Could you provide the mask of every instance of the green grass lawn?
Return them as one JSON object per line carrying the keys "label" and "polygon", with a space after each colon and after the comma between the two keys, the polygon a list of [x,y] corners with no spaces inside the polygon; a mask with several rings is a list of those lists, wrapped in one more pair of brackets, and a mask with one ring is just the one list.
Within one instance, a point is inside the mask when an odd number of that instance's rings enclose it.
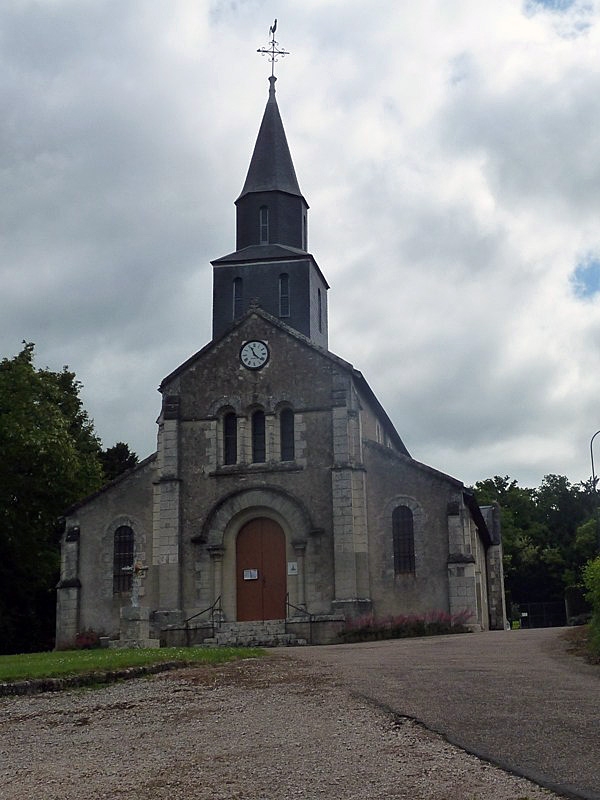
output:
{"label": "green grass lawn", "polygon": [[62,677],[100,671],[108,671],[122,669],[129,667],[154,665],[159,663],[177,661],[182,663],[213,664],[244,658],[257,658],[265,653],[257,648],[204,648],[200,647],[180,648],[172,647],[151,649],[102,649],[58,651],[0,656],[0,683],[38,678]]}

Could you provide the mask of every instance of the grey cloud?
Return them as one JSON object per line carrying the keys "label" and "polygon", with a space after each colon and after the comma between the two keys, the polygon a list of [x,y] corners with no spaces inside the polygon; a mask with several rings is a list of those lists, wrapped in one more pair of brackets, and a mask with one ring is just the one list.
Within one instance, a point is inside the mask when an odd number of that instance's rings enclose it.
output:
{"label": "grey cloud", "polygon": [[[501,92],[494,88],[486,43],[459,30],[434,7],[385,2],[377,20],[367,5],[309,3],[300,7],[285,0],[277,12],[281,42],[293,54],[278,66],[278,98],[301,186],[311,206],[310,247],[331,284],[331,348],[365,373],[415,457],[467,480],[486,477],[484,470],[512,474],[523,483],[535,483],[544,472],[563,472],[575,480],[585,476],[587,428],[597,429],[597,375],[598,304],[581,302],[576,322],[568,276],[579,252],[589,252],[598,214],[596,73],[580,56],[586,37],[557,64],[552,81],[539,78],[539,65],[524,58],[519,82]],[[57,368],[68,362],[85,384],[84,400],[106,445],[123,438],[144,456],[154,447],[159,380],[210,338],[211,260],[234,248],[234,200],[241,188],[267,94],[268,64],[253,51],[267,40],[272,6],[258,2],[187,4],[92,2],[57,2],[13,5],[0,11],[0,193],[1,355],[13,355],[23,338],[37,341],[39,362]],[[513,40],[498,5],[502,53],[521,52],[522,40]],[[481,164],[486,206],[461,169]],[[462,15],[482,15],[481,5],[459,1]],[[582,365],[563,386],[570,362]],[[543,42],[551,55],[557,37]],[[429,97],[421,85],[440,88]]]}
{"label": "grey cloud", "polygon": [[482,153],[486,159],[484,168],[494,195],[506,204],[542,203],[549,212],[554,208],[565,216],[597,214],[599,209],[600,171],[598,156],[600,147],[596,133],[600,125],[600,110],[591,100],[600,90],[600,80],[586,70],[574,68],[561,75],[560,81],[543,81],[537,73],[535,82],[525,77],[509,91],[498,91],[486,85],[483,78],[462,86],[449,96],[447,105],[440,114],[439,123],[449,150],[462,153]]}

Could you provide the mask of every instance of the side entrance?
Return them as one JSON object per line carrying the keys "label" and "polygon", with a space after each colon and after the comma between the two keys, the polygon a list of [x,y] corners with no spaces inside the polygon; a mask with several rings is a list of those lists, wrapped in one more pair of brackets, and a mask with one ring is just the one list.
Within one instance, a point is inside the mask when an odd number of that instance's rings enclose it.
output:
{"label": "side entrance", "polygon": [[285,535],[281,527],[273,520],[266,518],[257,518],[245,524],[240,530],[237,537],[236,546],[237,621],[252,621],[274,619],[284,619],[286,615],[286,558]]}

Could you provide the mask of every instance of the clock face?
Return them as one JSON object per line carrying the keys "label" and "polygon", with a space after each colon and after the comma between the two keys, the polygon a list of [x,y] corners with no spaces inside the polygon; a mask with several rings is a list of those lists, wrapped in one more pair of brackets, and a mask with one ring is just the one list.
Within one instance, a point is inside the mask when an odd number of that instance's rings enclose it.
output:
{"label": "clock face", "polygon": [[264,342],[256,340],[245,342],[240,351],[240,359],[243,365],[249,369],[258,369],[264,366],[267,362],[269,358],[269,350],[267,346]]}

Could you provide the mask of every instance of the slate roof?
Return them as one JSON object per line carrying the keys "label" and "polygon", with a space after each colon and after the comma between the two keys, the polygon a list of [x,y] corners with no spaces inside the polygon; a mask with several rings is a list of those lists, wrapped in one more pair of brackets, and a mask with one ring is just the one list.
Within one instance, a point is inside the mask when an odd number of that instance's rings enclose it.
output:
{"label": "slate roof", "polygon": [[482,511],[477,502],[472,491],[465,489],[463,492],[464,501],[471,513],[473,519],[481,535],[486,547],[491,545],[500,543],[499,530],[494,538],[494,532],[488,527]]}
{"label": "slate roof", "polygon": [[274,260],[278,259],[289,260],[293,258],[307,259],[307,251],[297,248],[285,245],[277,244],[264,244],[262,245],[251,245],[219,258],[210,262],[213,265],[223,262],[254,262],[266,260]]}
{"label": "slate roof", "polygon": [[326,288],[331,288],[313,256],[305,250],[285,245],[275,244],[265,244],[263,245],[251,245],[211,261],[212,266],[232,264],[268,262],[281,261],[303,261],[310,260],[316,269]]}
{"label": "slate roof", "polygon": [[237,202],[248,193],[277,190],[302,197],[278,107],[275,97],[275,76],[270,76],[269,96],[244,185]]}

